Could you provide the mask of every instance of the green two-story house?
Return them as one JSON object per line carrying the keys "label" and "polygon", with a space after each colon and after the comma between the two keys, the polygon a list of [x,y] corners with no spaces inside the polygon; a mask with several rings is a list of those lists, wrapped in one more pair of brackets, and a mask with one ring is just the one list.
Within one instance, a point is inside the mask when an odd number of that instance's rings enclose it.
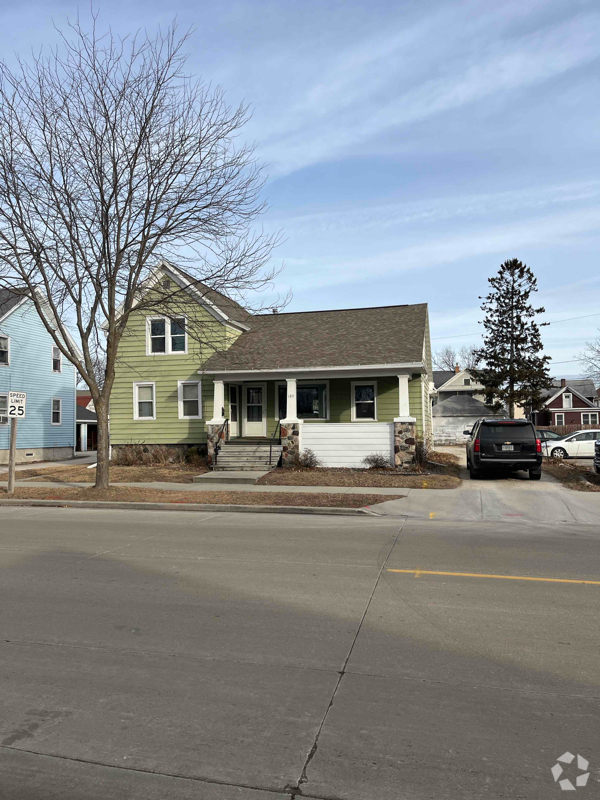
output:
{"label": "green two-story house", "polygon": [[177,307],[163,313],[133,312],[121,344],[111,403],[111,442],[113,447],[133,443],[182,447],[205,444],[213,463],[215,450],[230,443],[275,444],[285,466],[299,450],[311,449],[325,466],[361,466],[365,455],[381,452],[400,465],[410,458],[416,437],[431,439],[431,404],[429,399],[432,374],[427,304],[305,312],[251,315],[239,304],[199,283],[174,265],[162,263],[155,278],[164,286],[171,282],[179,289]]}

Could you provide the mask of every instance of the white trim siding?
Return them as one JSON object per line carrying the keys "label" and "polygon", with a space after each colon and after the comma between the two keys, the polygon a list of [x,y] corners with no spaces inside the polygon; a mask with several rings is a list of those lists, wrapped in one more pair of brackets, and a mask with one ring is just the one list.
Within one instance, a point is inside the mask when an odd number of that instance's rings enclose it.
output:
{"label": "white trim siding", "polygon": [[349,423],[331,423],[327,425],[301,425],[301,449],[311,449],[322,462],[325,467],[347,467],[364,468],[363,459],[370,454],[380,453],[392,461],[393,455],[394,424],[373,422],[362,425],[353,422]]}

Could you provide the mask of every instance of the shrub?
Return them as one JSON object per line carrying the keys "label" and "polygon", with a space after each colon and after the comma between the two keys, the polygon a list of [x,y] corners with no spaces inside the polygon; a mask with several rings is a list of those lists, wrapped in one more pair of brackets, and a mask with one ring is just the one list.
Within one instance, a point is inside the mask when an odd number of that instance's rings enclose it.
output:
{"label": "shrub", "polygon": [[430,447],[428,441],[421,437],[417,437],[415,440],[414,464],[419,467],[424,467],[429,459],[429,453]]}
{"label": "shrub", "polygon": [[208,466],[208,460],[207,455],[199,446],[192,446],[185,452],[185,459],[186,463],[195,468],[203,468]]}
{"label": "shrub", "polygon": [[296,455],[293,462],[293,466],[298,469],[314,469],[322,466],[322,462],[311,449],[306,449]]}
{"label": "shrub", "polygon": [[380,470],[393,469],[394,467],[389,457],[382,453],[374,453],[368,455],[364,458],[362,463],[364,464],[367,469]]}
{"label": "shrub", "polygon": [[119,466],[142,466],[163,465],[183,462],[183,456],[177,449],[159,445],[149,446],[141,444],[129,444],[113,449],[112,464]]}

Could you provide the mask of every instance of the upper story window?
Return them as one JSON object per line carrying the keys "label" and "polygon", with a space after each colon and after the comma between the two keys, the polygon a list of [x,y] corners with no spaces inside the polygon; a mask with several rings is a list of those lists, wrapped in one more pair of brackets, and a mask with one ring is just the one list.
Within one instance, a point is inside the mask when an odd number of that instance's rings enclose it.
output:
{"label": "upper story window", "polygon": [[376,406],[377,388],[376,383],[372,382],[360,383],[352,383],[352,421],[369,420],[377,420],[377,410]]}
{"label": "upper story window", "polygon": [[464,385],[467,386],[471,386],[471,379],[469,378],[465,378],[463,381]]}
{"label": "upper story window", "polygon": [[563,408],[571,408],[573,407],[573,403],[572,394],[568,393],[564,393],[566,394],[563,394]]}
{"label": "upper story window", "polygon": [[10,347],[9,342],[9,338],[5,336],[0,336],[0,366],[9,366],[10,360],[9,353]]}
{"label": "upper story window", "polygon": [[175,354],[187,352],[187,338],[186,321],[185,317],[176,317],[172,318],[162,317],[147,318],[147,354]]}
{"label": "upper story window", "polygon": [[52,371],[56,373],[62,373],[62,354],[59,348],[53,345],[52,350]]}
{"label": "upper story window", "polygon": [[8,419],[8,394],[0,394],[0,425],[7,425],[9,420]]}

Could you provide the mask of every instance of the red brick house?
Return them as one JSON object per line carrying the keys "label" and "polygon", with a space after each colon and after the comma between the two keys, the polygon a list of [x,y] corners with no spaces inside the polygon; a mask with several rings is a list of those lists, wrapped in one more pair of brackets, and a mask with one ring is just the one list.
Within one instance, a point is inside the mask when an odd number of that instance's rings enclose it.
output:
{"label": "red brick house", "polygon": [[582,427],[589,425],[598,425],[600,421],[600,410],[598,402],[596,389],[592,381],[577,380],[569,381],[562,379],[548,391],[546,399],[541,410],[534,413],[533,420],[536,425],[543,426],[553,426],[574,425]]}

